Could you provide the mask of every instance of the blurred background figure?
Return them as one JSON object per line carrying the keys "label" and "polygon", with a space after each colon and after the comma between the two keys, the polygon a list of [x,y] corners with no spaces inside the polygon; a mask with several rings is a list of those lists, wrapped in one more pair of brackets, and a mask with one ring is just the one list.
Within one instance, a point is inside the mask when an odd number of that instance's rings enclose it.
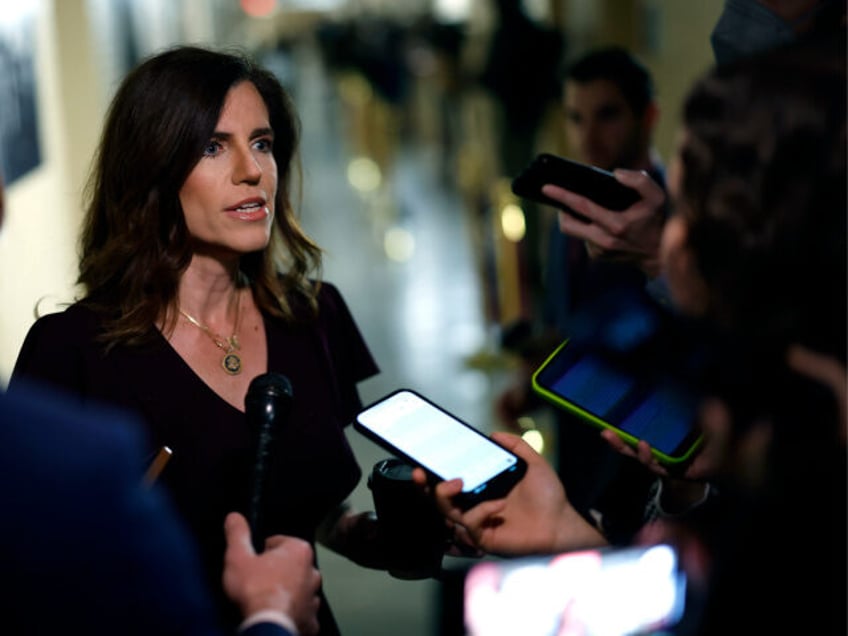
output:
{"label": "blurred background figure", "polygon": [[[557,75],[567,50],[564,34],[551,26],[529,16],[521,0],[493,0],[496,25],[490,39],[479,82],[495,100],[494,134],[498,150],[500,175],[507,181],[518,174],[532,159],[538,146],[537,137],[550,110],[555,105],[559,90]],[[542,293],[542,246],[539,215],[530,210],[524,217],[524,231],[521,237],[516,236],[515,274],[517,278],[516,307],[510,307],[506,299],[499,313],[500,325],[507,327],[512,314],[517,312],[522,319],[532,315]],[[489,214],[495,215],[502,202],[495,194]]]}
{"label": "blurred background figure", "polygon": [[[562,81],[562,109],[568,157],[609,171],[619,168],[644,171],[659,184],[665,184],[664,166],[653,144],[653,135],[659,115],[653,79],[645,65],[622,47],[608,47],[590,51],[573,60],[565,70]],[[628,263],[590,259],[585,243],[560,231],[560,216],[568,215],[550,208],[541,212],[547,219],[548,244],[545,255],[544,306],[533,324],[517,325],[508,344],[524,360],[514,381],[498,398],[498,412],[505,426],[515,426],[516,420],[541,406],[530,385],[530,376],[546,357],[570,332],[573,316],[595,299],[618,292],[645,288],[647,277]],[[637,520],[641,514],[639,493],[648,487],[648,477],[641,468],[612,451],[595,430],[560,408],[547,408],[555,422],[556,450],[555,461],[572,504],[585,515],[601,516],[599,497],[603,496],[609,483],[616,481],[614,505],[608,500],[602,507],[628,510]],[[615,522],[608,517],[605,524],[611,528]]]}
{"label": "blurred background figure", "polygon": [[527,15],[521,0],[491,0],[495,11],[495,27],[490,40],[484,66],[479,79],[482,86],[493,95],[497,105],[497,119],[496,134],[500,155],[502,173],[507,176],[516,174],[532,159],[536,145],[536,137],[549,107],[558,94],[557,74],[566,49],[563,34],[559,31],[539,23]]}

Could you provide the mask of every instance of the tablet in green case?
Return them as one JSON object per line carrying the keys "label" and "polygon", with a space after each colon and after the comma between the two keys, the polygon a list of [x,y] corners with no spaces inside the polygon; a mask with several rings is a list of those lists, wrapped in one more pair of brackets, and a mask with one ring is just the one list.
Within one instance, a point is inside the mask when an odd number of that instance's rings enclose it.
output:
{"label": "tablet in green case", "polygon": [[700,402],[695,392],[670,376],[658,376],[652,373],[637,373],[633,369],[616,364],[610,359],[576,346],[570,346],[566,339],[532,375],[532,386],[536,392],[554,404],[574,414],[584,421],[601,429],[611,429],[629,444],[635,447],[640,439],[648,441],[657,460],[668,466],[679,465],[689,460],[701,442],[701,436],[696,424],[697,413]]}

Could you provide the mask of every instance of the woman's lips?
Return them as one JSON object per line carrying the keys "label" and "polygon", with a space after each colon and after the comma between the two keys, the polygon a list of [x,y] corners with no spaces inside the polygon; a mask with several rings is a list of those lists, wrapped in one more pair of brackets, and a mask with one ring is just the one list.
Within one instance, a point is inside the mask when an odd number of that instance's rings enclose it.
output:
{"label": "woman's lips", "polygon": [[267,219],[270,215],[270,211],[267,205],[263,202],[255,201],[257,202],[246,202],[226,209],[225,212],[230,216],[245,221],[257,221]]}

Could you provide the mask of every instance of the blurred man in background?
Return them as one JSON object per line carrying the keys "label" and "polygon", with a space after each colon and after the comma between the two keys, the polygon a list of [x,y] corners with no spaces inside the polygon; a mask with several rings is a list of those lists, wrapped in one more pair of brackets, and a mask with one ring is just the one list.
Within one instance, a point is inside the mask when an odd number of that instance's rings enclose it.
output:
{"label": "blurred man in background", "polygon": [[[566,71],[563,83],[563,105],[567,146],[572,159],[610,171],[619,168],[643,171],[656,183],[664,185],[664,167],[651,143],[659,115],[652,76],[644,65],[622,47],[611,47],[591,51],[573,62]],[[514,425],[515,419],[537,405],[532,396],[529,375],[569,332],[569,324],[574,313],[597,297],[628,288],[644,288],[649,278],[644,272],[616,259],[593,260],[590,256],[591,244],[563,233],[559,227],[564,223],[582,223],[567,212],[560,212],[550,223],[545,269],[543,317],[535,329],[539,333],[518,347],[525,364],[518,381],[498,398],[498,412],[506,425]],[[627,471],[629,478],[622,481],[639,489],[647,489],[650,478],[637,466],[612,451],[594,429],[560,409],[555,409],[558,471],[574,504],[580,511],[596,520],[603,514],[596,506],[608,483],[622,471]],[[616,501],[645,501],[616,487]],[[648,231],[654,233],[658,244],[663,222],[658,219]],[[641,507],[626,505],[634,508],[632,515],[642,515]]]}

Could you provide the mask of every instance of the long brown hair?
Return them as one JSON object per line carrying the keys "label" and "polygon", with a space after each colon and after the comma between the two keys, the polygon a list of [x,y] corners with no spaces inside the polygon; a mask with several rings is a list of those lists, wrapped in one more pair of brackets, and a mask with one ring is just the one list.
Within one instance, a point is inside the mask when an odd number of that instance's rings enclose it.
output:
{"label": "long brown hair", "polygon": [[688,226],[688,238],[701,274],[711,291],[711,312],[722,322],[734,326],[753,338],[780,343],[798,342],[845,357],[846,285],[846,76],[844,47],[816,46],[806,44],[716,69],[696,84],[685,105],[684,120],[687,134],[681,151],[683,181],[680,206]]}
{"label": "long brown hair", "polygon": [[256,65],[250,58],[238,52],[219,52],[191,46],[179,46],[149,58],[126,76],[112,101],[86,189],[87,209],[81,237],[78,281],[86,292],[85,302],[105,317],[105,340],[109,346],[121,342],[132,344],[144,341],[175,301],[180,278],[191,259],[190,239],[179,201],[179,190],[198,161],[215,128],[229,89],[244,80],[252,83],[263,98],[275,136],[273,151],[278,171],[278,188],[275,201],[275,219],[268,248],[242,256],[239,265],[240,283],[250,285],[260,308],[287,321],[303,316],[291,303],[317,311],[317,286],[309,279],[320,274],[321,250],[300,228],[291,200],[293,171],[301,178],[296,156],[300,132],[299,121],[290,98],[274,75]]}

